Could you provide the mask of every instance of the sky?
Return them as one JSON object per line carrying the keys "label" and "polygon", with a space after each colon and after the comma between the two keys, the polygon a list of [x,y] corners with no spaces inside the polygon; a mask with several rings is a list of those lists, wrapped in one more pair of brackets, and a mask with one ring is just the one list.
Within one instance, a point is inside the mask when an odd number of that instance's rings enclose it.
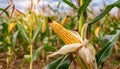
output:
{"label": "sky", "polygon": [[[98,9],[103,8],[103,1],[107,4],[105,5],[108,5],[116,1],[116,0],[92,0],[92,1],[89,6],[89,8],[92,7],[94,7],[94,10],[100,10]],[[27,9],[29,7],[30,1],[31,0],[13,0],[14,3],[16,8],[23,11]],[[56,8],[56,7],[60,0],[40,0],[39,4],[37,8],[37,9],[41,9],[41,7],[44,3],[44,5],[48,5],[48,3],[51,7]],[[0,0],[0,8],[5,8],[8,4],[8,0]],[[61,1],[60,9],[62,11],[61,9],[66,10],[64,9],[69,9],[70,7],[64,3],[62,2]],[[38,0],[33,0],[36,1]],[[72,0],[74,1],[76,0]]]}

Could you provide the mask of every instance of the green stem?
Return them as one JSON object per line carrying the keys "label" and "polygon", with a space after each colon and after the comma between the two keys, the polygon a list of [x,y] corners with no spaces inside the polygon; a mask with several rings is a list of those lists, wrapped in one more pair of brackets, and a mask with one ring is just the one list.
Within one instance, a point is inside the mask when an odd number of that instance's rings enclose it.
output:
{"label": "green stem", "polygon": [[[78,30],[80,34],[84,21],[84,19],[83,12],[81,12],[79,20]],[[84,5],[83,4],[83,0],[80,0],[80,6]]]}
{"label": "green stem", "polygon": [[81,14],[79,19],[79,23],[78,30],[80,34],[84,21],[84,17],[82,13]]}
{"label": "green stem", "polygon": [[84,5],[83,4],[83,0],[80,0],[80,6]]}

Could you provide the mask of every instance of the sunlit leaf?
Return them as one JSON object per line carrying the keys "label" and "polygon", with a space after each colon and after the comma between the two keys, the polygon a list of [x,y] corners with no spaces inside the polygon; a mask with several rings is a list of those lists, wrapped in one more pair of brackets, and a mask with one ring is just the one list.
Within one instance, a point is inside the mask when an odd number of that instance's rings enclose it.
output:
{"label": "sunlit leaf", "polygon": [[38,57],[39,56],[41,51],[43,47],[38,48],[35,52],[34,52],[32,57],[32,61],[35,61]]}
{"label": "sunlit leaf", "polygon": [[17,41],[17,37],[19,33],[19,31],[16,31],[13,35],[12,42],[13,47],[14,46],[16,41]]}
{"label": "sunlit leaf", "polygon": [[42,28],[42,23],[40,23],[38,28],[35,33],[32,40],[33,41],[36,39]]}
{"label": "sunlit leaf", "polygon": [[114,45],[118,39],[120,35],[120,30],[117,30],[115,34],[111,35],[105,35],[103,39],[104,43],[103,41],[104,44],[101,45],[103,45],[101,50],[98,52],[96,57],[97,59],[98,66],[99,66],[111,55],[113,48]]}
{"label": "sunlit leaf", "polygon": [[21,33],[24,38],[30,43],[30,42],[29,38],[25,29],[22,25],[23,24],[20,24],[19,20],[17,23],[17,26]]}
{"label": "sunlit leaf", "polygon": [[97,16],[90,22],[88,23],[92,24],[96,22],[102,18],[108,13],[109,13],[110,10],[115,7],[120,7],[120,0],[119,0],[114,3],[107,6],[103,12],[102,12]]}
{"label": "sunlit leaf", "polygon": [[85,12],[85,11],[87,8],[89,4],[92,0],[85,0],[83,5],[78,9],[78,13],[80,14],[81,12]]}
{"label": "sunlit leaf", "polygon": [[74,3],[69,0],[61,0],[71,7],[76,10],[79,9],[73,4]]}
{"label": "sunlit leaf", "polygon": [[43,49],[48,52],[49,51],[55,51],[56,49],[54,47],[50,46],[43,46],[39,48],[33,53],[32,61],[35,61],[39,56],[42,49]]}

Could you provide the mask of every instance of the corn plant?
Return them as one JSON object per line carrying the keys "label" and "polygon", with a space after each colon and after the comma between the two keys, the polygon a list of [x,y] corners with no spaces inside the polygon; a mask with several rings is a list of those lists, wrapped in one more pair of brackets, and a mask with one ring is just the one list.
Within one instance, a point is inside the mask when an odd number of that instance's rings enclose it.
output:
{"label": "corn plant", "polygon": [[[59,2],[56,8],[57,9],[52,8],[49,4],[48,6],[55,15],[45,16],[40,10],[40,13],[36,14],[35,12],[35,8],[37,4],[35,6],[33,0],[31,0],[31,6],[28,10],[27,12],[22,12],[17,9],[13,3],[12,0],[10,0],[10,4],[5,8],[0,8],[0,69],[3,65],[5,69],[10,69],[8,68],[14,69],[15,65],[16,67],[15,68],[28,69],[37,69],[33,66],[39,66],[40,69],[100,69],[104,67],[105,66],[103,66],[105,62],[110,56],[114,50],[112,49],[117,48],[114,46],[120,46],[119,38],[120,32],[120,19],[109,14],[109,12],[112,8],[116,7],[120,8],[120,0],[119,0],[114,3],[107,6],[106,7],[101,13],[94,18],[88,19],[89,17],[87,16],[88,12],[94,13],[87,8],[92,0],[77,0],[77,4],[75,5],[72,0],[62,0],[65,4],[69,6],[73,9],[75,14],[72,14],[63,16],[60,14],[62,14],[59,10],[60,6],[62,2],[60,0]],[[8,11],[10,7],[12,7],[12,12]],[[19,62],[18,66],[16,66],[16,61],[18,60]],[[1,65],[1,61],[6,63]],[[116,68],[116,69],[119,68],[119,64]],[[40,0],[38,0],[39,3]]]}
{"label": "corn plant", "polygon": [[[110,35],[105,35],[102,39],[103,43],[100,45],[102,45],[102,49],[96,53],[94,52],[96,52],[92,44],[90,44],[90,43],[86,37],[87,27],[90,29],[89,27],[96,22],[102,18],[114,7],[120,7],[120,2],[119,0],[114,3],[107,6],[104,11],[103,11],[91,21],[86,23],[85,18],[86,18],[84,14],[86,13],[87,6],[88,6],[91,1],[92,0],[87,0],[85,1],[81,0],[81,2],[80,7],[75,6],[71,1],[67,0],[62,0],[76,11],[78,12],[78,16],[81,18],[78,18],[80,22],[79,23],[78,30],[79,28],[80,37],[79,34],[77,32],[69,31],[63,27],[63,26],[59,24],[61,23],[54,22],[49,25],[53,28],[53,29],[56,34],[68,45],[63,46],[61,49],[54,53],[50,55],[48,55],[48,59],[50,57],[52,57],[58,54],[65,55],[67,56],[63,56],[57,59],[51,63],[47,65],[46,69],[66,69],[70,68],[70,69],[72,68],[71,64],[72,66],[73,64],[74,68],[83,69],[95,69],[102,68],[102,65],[107,58],[111,55],[113,48],[114,45],[118,39],[120,34],[120,30],[118,29],[115,30],[114,33],[108,34]],[[107,43],[104,43],[105,42]]]}

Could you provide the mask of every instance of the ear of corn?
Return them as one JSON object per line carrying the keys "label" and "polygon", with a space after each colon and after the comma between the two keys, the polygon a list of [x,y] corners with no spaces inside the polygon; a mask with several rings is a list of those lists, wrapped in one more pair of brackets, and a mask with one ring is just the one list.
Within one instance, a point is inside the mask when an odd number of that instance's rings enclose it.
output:
{"label": "ear of corn", "polygon": [[42,26],[42,32],[43,34],[46,30],[46,23],[43,23]]}
{"label": "ear of corn", "polygon": [[10,33],[11,31],[12,33],[13,28],[14,30],[15,25],[14,21],[13,23],[9,24],[9,29],[8,27]]}
{"label": "ear of corn", "polygon": [[72,53],[76,51],[77,51],[77,55],[78,55],[80,56],[77,58],[75,55],[76,60],[78,61],[78,58],[80,59],[83,60],[84,64],[79,62],[77,63],[81,63],[80,64],[82,68],[83,69],[84,69],[84,67],[87,69],[97,69],[96,65],[97,67],[95,59],[95,55],[93,51],[90,50],[93,49],[87,46],[88,42],[89,41],[85,40],[79,39],[78,34],[77,36],[77,32],[76,34],[66,29],[60,24],[54,21],[54,22],[50,24],[55,33],[68,45],[63,46],[61,49],[54,53],[50,55],[48,55],[48,57],[52,57],[58,54],[64,54],[64,55],[68,53]]}
{"label": "ear of corn", "polygon": [[61,23],[61,25],[63,25],[67,22],[68,18],[68,16],[64,17],[64,18]]}
{"label": "ear of corn", "polygon": [[96,28],[94,32],[94,33],[97,37],[100,30],[100,26]]}
{"label": "ear of corn", "polygon": [[76,37],[68,30],[66,29],[60,24],[55,21],[52,21],[54,22],[50,24],[55,33],[67,44],[69,44],[80,43],[80,40]]}

